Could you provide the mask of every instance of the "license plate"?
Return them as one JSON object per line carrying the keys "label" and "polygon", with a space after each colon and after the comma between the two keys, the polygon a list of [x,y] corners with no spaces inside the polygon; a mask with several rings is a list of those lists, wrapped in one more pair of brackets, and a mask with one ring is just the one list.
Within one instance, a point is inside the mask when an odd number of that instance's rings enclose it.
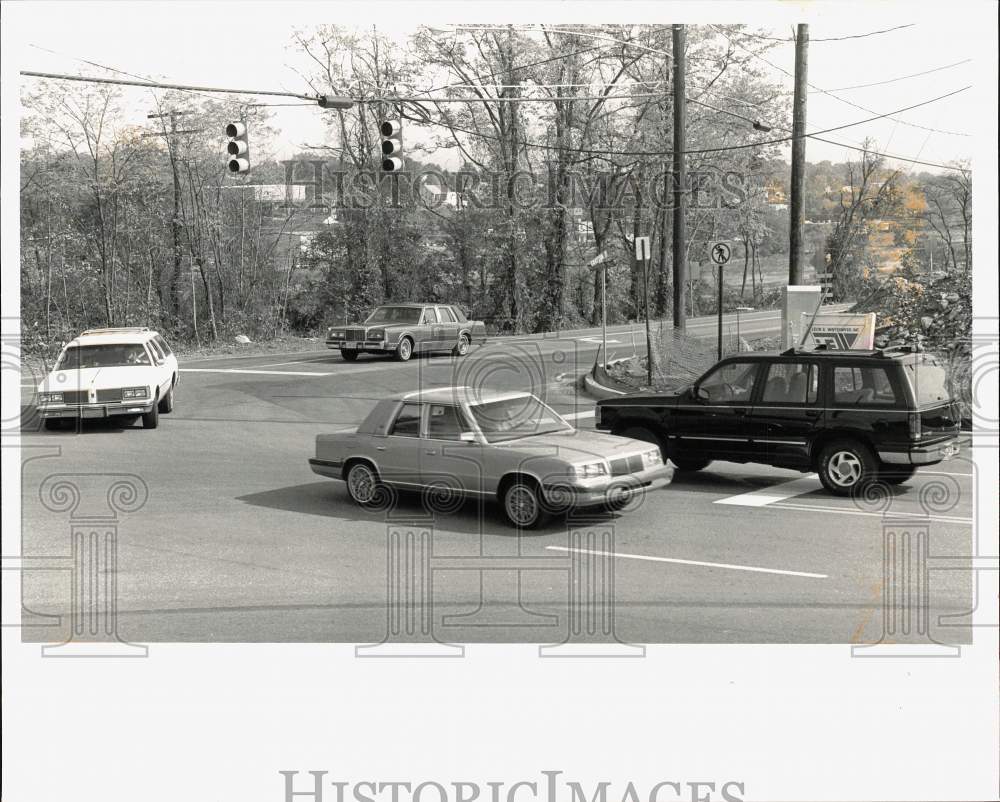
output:
{"label": "license plate", "polygon": [[346,349],[356,349],[360,347],[360,344],[356,342],[345,342],[341,344],[341,348]]}
{"label": "license plate", "polygon": [[82,418],[102,418],[106,417],[104,408],[90,409],[86,408],[82,410]]}

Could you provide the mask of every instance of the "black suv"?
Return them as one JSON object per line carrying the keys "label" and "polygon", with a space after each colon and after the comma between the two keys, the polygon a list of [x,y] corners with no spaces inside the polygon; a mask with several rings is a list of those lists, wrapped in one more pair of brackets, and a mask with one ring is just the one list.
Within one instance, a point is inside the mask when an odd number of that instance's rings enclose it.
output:
{"label": "black suv", "polygon": [[790,351],[781,352],[752,352],[724,358],[697,381],[673,394],[636,393],[597,402],[597,428],[619,435],[657,443],[680,470],[698,471],[714,460],[760,463],[818,473],[823,485],[834,494],[847,495],[875,479],[896,485],[912,477],[918,466],[935,464],[956,455],[961,412],[949,395],[946,370],[926,353],[867,351]]}

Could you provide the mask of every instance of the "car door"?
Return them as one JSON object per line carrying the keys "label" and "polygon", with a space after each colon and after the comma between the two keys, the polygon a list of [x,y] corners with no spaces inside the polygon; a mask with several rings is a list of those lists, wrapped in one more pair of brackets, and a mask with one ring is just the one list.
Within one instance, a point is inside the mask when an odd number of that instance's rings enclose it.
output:
{"label": "car door", "polygon": [[438,319],[435,311],[433,307],[425,307],[422,311],[418,325],[414,331],[415,341],[415,351],[427,352],[435,349],[436,330]]}
{"label": "car door", "polygon": [[384,437],[373,437],[374,453],[382,479],[388,483],[405,487],[414,488],[420,485],[421,464],[420,449],[421,420],[423,412],[423,404],[414,402],[403,402],[397,411]]}
{"label": "car door", "polygon": [[777,361],[766,364],[761,378],[761,390],[752,409],[750,431],[753,438],[751,445],[754,459],[763,463],[794,466],[803,466],[809,464],[810,444],[823,425],[823,406],[819,394],[820,366],[816,361],[800,360]]}
{"label": "car door", "polygon": [[750,427],[750,415],[761,367],[760,360],[730,359],[720,363],[696,383],[685,397],[679,400],[674,411],[674,419],[670,433],[681,452],[712,459],[745,461],[751,457],[752,433]]}
{"label": "car door", "polygon": [[474,432],[474,428],[459,405],[452,404],[427,403],[420,451],[421,465],[421,480],[427,484],[442,484],[447,487],[457,489],[467,495],[478,495],[483,488],[482,471],[482,446]]}
{"label": "car door", "polygon": [[459,324],[450,307],[446,306],[438,306],[437,311],[439,322],[439,332],[440,338],[437,342],[437,347],[441,350],[451,351],[457,344],[458,340]]}

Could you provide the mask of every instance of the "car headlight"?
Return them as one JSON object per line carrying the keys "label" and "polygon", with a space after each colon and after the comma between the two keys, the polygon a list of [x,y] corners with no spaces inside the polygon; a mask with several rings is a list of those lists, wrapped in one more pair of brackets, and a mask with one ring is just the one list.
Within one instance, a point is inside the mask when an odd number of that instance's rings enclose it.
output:
{"label": "car headlight", "polygon": [[64,401],[63,393],[59,392],[43,392],[39,394],[39,401],[43,404],[52,404],[63,403]]}
{"label": "car headlight", "polygon": [[344,333],[340,331],[336,331],[330,328],[328,335],[330,339],[341,339],[344,337]]}
{"label": "car headlight", "polygon": [[599,461],[571,466],[573,475],[579,478],[589,478],[606,475],[608,473],[606,463]]}
{"label": "car headlight", "polygon": [[660,451],[657,447],[656,449],[652,449],[643,453],[642,456],[644,468],[650,468],[662,464],[662,456]]}
{"label": "car headlight", "polygon": [[369,340],[373,340],[380,341],[385,339],[385,329],[370,329],[367,333],[366,338]]}
{"label": "car headlight", "polygon": [[143,399],[148,398],[149,392],[147,387],[134,387],[130,388],[123,388],[122,393],[122,399]]}

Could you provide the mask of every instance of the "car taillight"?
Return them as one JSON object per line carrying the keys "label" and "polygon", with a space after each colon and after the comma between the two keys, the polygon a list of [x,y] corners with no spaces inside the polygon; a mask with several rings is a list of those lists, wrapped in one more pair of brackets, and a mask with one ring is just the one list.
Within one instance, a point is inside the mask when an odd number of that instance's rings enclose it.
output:
{"label": "car taillight", "polygon": [[920,440],[922,432],[921,428],[921,416],[919,412],[910,412],[908,416],[909,428],[909,433],[911,440]]}

